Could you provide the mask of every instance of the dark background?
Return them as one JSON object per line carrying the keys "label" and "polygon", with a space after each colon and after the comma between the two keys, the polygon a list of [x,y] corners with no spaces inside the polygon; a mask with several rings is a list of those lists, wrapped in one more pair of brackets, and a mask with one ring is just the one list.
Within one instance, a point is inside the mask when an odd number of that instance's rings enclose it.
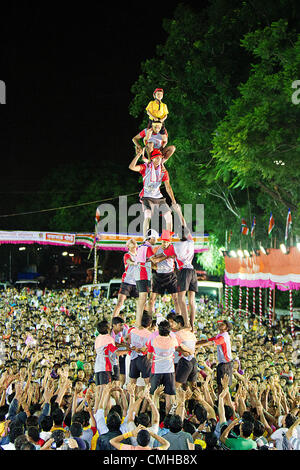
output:
{"label": "dark background", "polygon": [[[129,104],[133,97],[130,89],[141,72],[141,63],[155,55],[157,47],[165,42],[167,35],[162,26],[163,18],[171,18],[177,3],[161,2],[157,5],[143,2],[90,2],[78,4],[54,1],[45,5],[28,1],[18,2],[14,1],[1,6],[0,23],[0,79],[6,83],[6,105],[0,106],[0,148],[1,160],[0,183],[0,215],[18,213],[18,203],[13,207],[8,203],[10,199],[22,201],[23,196],[33,201],[41,179],[59,164],[72,162],[75,166],[80,161],[92,162],[95,166],[108,160],[115,163],[115,171],[128,175],[128,165],[133,157],[133,146],[131,140],[140,130],[140,122],[129,115]],[[66,248],[44,247],[37,253],[37,246],[27,245],[27,252],[19,252],[17,245],[0,245],[0,279],[9,278],[9,271],[15,280],[28,264],[37,263],[39,272],[55,278],[58,264],[60,280],[66,274],[59,252]],[[100,262],[108,277],[121,274],[123,268],[122,253],[101,253]],[[0,229],[24,230],[22,222],[26,216],[18,217],[0,218]],[[72,269],[85,276],[87,266],[93,266],[93,256],[87,261],[87,251],[80,247],[76,250],[82,258],[82,266]],[[70,264],[71,259],[63,258],[63,264]],[[112,187],[112,196],[118,196]],[[142,189],[137,184],[136,191]],[[42,230],[52,230],[43,226]]]}
{"label": "dark background", "polygon": [[1,8],[1,55],[0,79],[5,81],[7,89],[7,104],[1,107],[1,202],[1,208],[5,208],[4,199],[7,195],[7,191],[32,189],[39,178],[52,167],[59,163],[68,161],[75,162],[83,159],[93,161],[95,165],[101,160],[109,159],[116,162],[116,171],[127,170],[133,149],[131,138],[140,130],[138,121],[129,115],[128,107],[132,96],[130,89],[140,73],[141,62],[155,55],[156,45],[165,42],[166,34],[162,27],[163,18],[172,17],[172,11],[164,1],[157,6],[149,4],[94,2],[76,5],[65,2],[50,2],[46,6],[27,1],[19,3],[13,1]]}

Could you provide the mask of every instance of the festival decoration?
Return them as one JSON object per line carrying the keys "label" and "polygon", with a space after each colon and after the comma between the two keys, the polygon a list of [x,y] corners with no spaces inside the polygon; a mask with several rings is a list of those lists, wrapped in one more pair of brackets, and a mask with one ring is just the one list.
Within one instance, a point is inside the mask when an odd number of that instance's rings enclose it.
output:
{"label": "festival decoration", "polygon": [[289,299],[290,317],[290,322],[291,334],[292,338],[295,338],[294,320],[293,317],[293,303],[292,290],[289,290]]}
{"label": "festival decoration", "polygon": [[228,308],[228,286],[229,285],[225,284],[225,309],[227,312]]}
{"label": "festival decoration", "polygon": [[239,286],[239,317],[241,317],[242,301],[242,288],[243,287]]}
{"label": "festival decoration", "polygon": [[230,316],[233,317],[233,288],[231,285],[230,291],[231,295],[230,300]]}
{"label": "festival decoration", "polygon": [[273,327],[272,326],[272,290],[273,289],[269,288],[269,328]]}
{"label": "festival decoration", "polygon": [[249,287],[247,287],[246,290],[246,318],[248,318],[249,308]]}
{"label": "festival decoration", "polygon": [[259,324],[261,327],[262,323],[262,290],[263,289],[259,288]]}

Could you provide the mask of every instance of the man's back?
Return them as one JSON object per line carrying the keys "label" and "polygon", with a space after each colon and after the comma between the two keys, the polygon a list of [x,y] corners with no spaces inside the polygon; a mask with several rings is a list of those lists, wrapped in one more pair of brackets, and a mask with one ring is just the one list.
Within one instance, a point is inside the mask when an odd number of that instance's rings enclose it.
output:
{"label": "man's back", "polygon": [[241,437],[236,437],[238,438],[230,438],[226,439],[225,444],[230,450],[250,450],[258,448],[256,442],[251,439],[249,439]]}
{"label": "man's back", "polygon": [[[112,439],[122,434],[123,433],[120,430],[116,431],[110,431],[105,434],[100,435],[97,441],[96,448],[96,450],[115,450],[115,447],[111,446],[110,441]],[[130,440],[128,439],[124,440],[125,445],[126,444],[131,444]]]}
{"label": "man's back", "polygon": [[120,431],[109,431],[108,433],[100,435],[97,441],[96,448],[96,450],[115,450],[115,449],[110,443],[110,439],[114,439],[113,438],[118,436],[122,434],[121,433]]}
{"label": "man's back", "polygon": [[192,443],[194,442],[191,434],[181,430],[182,431],[180,431],[176,433],[170,431],[164,435],[164,437],[170,444],[170,446],[168,450],[189,450],[187,441],[191,442]]}

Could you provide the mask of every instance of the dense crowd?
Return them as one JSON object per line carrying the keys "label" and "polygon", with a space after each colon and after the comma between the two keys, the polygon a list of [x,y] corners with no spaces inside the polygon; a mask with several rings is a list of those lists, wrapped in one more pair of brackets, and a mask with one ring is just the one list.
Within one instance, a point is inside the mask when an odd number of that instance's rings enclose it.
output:
{"label": "dense crowd", "polygon": [[[8,289],[0,294],[0,450],[119,450],[145,449],[206,451],[211,450],[300,450],[299,381],[297,342],[290,335],[288,319],[280,318],[270,331],[267,321],[259,326],[257,319],[235,316],[231,319],[215,301],[203,297],[197,304],[194,331],[197,341],[194,355],[197,366],[197,377],[191,382],[176,382],[176,392],[169,403],[165,385],[157,383],[156,388],[144,377],[129,378],[129,366],[133,353],[145,354],[145,350],[132,347],[135,320],[136,304],[134,299],[127,299],[117,317],[112,317],[117,300],[95,297],[77,289],[57,291],[41,291]],[[144,312],[141,329],[147,330],[147,338],[165,335],[172,339],[183,326],[182,317],[175,314],[171,296],[158,298],[152,318]],[[207,345],[207,341],[218,333],[218,323],[229,319],[233,374],[231,379],[225,374],[219,388],[216,373],[218,360],[216,348]],[[113,360],[111,355],[105,356],[105,364],[111,361],[112,369],[124,357],[125,368],[105,383],[98,380],[95,371],[97,342],[105,336],[111,337]],[[147,342],[147,354],[152,353]]]}

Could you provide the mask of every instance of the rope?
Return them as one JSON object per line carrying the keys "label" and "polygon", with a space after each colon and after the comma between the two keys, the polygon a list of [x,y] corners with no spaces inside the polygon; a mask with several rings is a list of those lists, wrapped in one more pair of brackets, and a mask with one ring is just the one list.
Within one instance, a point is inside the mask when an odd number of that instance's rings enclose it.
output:
{"label": "rope", "polygon": [[81,203],[64,206],[57,207],[48,209],[44,209],[36,211],[25,212],[21,213],[16,213],[10,214],[0,215],[0,218],[20,216],[23,215],[35,214],[59,210],[66,209],[83,206],[88,205],[110,201],[116,199],[120,197],[127,197],[139,194],[139,192],[134,192],[136,193],[133,193],[121,196],[117,196],[105,199],[87,202],[85,203]]}

